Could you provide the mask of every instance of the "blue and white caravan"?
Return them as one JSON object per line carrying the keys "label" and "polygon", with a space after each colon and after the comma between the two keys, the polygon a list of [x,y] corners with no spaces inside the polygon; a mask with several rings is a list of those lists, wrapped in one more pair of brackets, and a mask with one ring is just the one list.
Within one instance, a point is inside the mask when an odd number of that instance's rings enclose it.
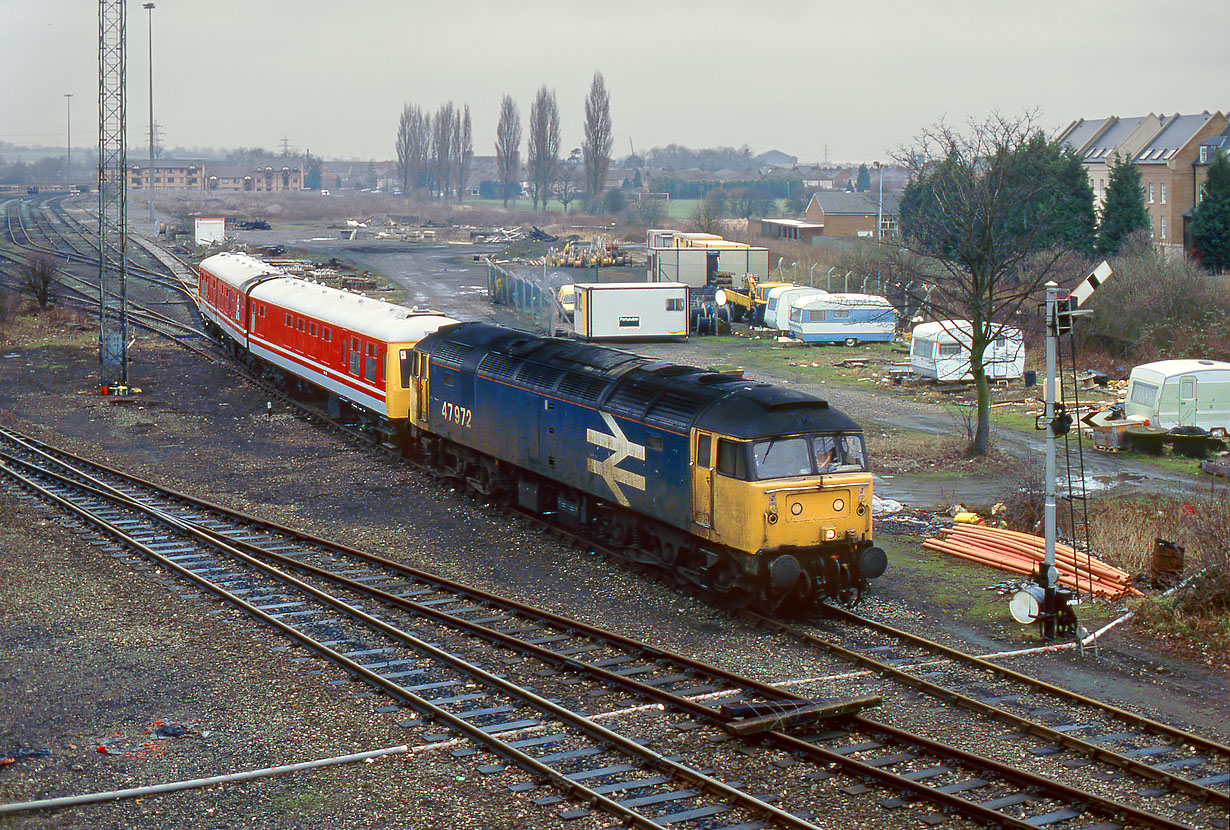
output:
{"label": "blue and white caravan", "polygon": [[851,347],[866,342],[890,342],[894,336],[896,325],[896,311],[887,299],[881,296],[849,293],[834,293],[809,300],[792,308],[789,317],[789,328],[792,337],[813,344],[841,343]]}
{"label": "blue and white caravan", "polygon": [[791,310],[802,303],[828,295],[827,291],[811,287],[792,285],[786,285],[772,288],[768,294],[765,312],[765,327],[781,332],[789,332],[789,317]]}

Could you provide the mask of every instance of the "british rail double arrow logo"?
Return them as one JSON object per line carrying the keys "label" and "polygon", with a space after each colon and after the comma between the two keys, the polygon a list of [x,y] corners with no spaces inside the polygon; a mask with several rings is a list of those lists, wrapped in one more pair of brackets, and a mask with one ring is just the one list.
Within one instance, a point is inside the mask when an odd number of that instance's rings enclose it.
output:
{"label": "british rail double arrow logo", "polygon": [[586,461],[589,471],[601,477],[609,486],[618,502],[623,506],[629,506],[629,501],[620,486],[620,484],[645,492],[645,477],[618,467],[624,460],[630,458],[640,461],[645,459],[645,446],[629,441],[612,416],[607,413],[599,413],[611,431],[610,434],[590,429],[586,430],[586,440],[597,447],[610,450],[611,454],[602,461],[591,458]]}

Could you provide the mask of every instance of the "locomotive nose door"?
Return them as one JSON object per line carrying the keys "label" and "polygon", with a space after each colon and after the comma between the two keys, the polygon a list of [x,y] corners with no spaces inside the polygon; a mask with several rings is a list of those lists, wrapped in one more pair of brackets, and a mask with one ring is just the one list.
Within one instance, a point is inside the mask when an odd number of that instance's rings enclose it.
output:
{"label": "locomotive nose door", "polygon": [[693,455],[694,459],[692,484],[693,520],[696,524],[706,528],[712,528],[713,502],[713,436],[709,433],[695,430],[693,441]]}

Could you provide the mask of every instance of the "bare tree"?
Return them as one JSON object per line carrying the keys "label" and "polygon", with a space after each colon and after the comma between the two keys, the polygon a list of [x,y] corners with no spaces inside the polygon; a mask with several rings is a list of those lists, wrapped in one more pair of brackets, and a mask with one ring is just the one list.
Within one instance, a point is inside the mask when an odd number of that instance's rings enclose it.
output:
{"label": "bare tree", "polygon": [[25,286],[33,295],[40,309],[46,309],[50,303],[51,298],[58,276],[59,265],[55,258],[47,254],[37,253],[29,256],[27,260],[28,269],[25,278]]}
{"label": "bare tree", "polygon": [[692,216],[692,221],[697,232],[720,234],[722,230],[722,220],[725,213],[724,200],[720,190],[714,190],[707,197],[697,204]]}
{"label": "bare tree", "polygon": [[454,127],[457,114],[453,101],[441,105],[433,120],[431,134],[431,167],[432,191],[442,198],[446,196],[451,182],[455,156],[454,135]]}
{"label": "bare tree", "polygon": [[473,148],[472,127],[469,105],[465,104],[459,116],[455,122],[455,138],[456,160],[454,165],[457,200],[461,201],[466,188],[474,153]]}
{"label": "bare tree", "polygon": [[559,166],[560,130],[558,103],[555,94],[544,85],[538,92],[531,106],[527,147],[527,161],[532,199],[536,211],[540,200],[545,209]]}
{"label": "bare tree", "polygon": [[402,183],[402,192],[407,195],[420,183],[429,154],[431,129],[429,113],[425,115],[419,106],[406,103],[400,117],[396,144],[397,154],[398,173]]}
{"label": "bare tree", "polygon": [[579,190],[579,182],[582,172],[580,148],[574,148],[567,159],[562,161],[559,167],[554,188],[554,195],[561,204],[565,215],[568,211],[568,205],[577,198]]}
{"label": "bare tree", "polygon": [[595,211],[599,208],[611,159],[613,137],[609,95],[602,74],[596,71],[585,104],[584,140],[582,146],[590,211]]}
{"label": "bare tree", "polygon": [[520,166],[519,151],[521,139],[521,123],[518,108],[512,97],[506,94],[502,98],[495,145],[500,190],[504,207],[507,207],[508,201],[513,192],[513,185],[517,178]]}
{"label": "bare tree", "polygon": [[1038,131],[1033,114],[1013,119],[995,114],[982,123],[972,122],[964,135],[942,124],[922,132],[914,148],[903,149],[898,158],[911,170],[911,181],[902,197],[900,225],[905,246],[936,263],[939,274],[929,288],[928,300],[943,315],[970,320],[970,347],[970,365],[977,392],[978,425],[969,449],[970,455],[985,455],[989,445],[990,398],[984,357],[988,346],[1003,333],[1003,328],[1037,296],[1041,284],[1058,272],[1056,267],[1069,249],[1065,241],[1072,224],[1070,212],[1064,211],[1053,170],[1056,165],[1070,165],[1061,152]]}

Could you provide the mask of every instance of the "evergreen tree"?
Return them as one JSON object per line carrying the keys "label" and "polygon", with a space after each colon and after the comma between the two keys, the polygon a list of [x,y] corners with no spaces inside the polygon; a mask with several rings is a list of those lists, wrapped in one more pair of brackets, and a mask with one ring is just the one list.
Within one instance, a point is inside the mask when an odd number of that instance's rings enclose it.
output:
{"label": "evergreen tree", "polygon": [[1136,230],[1149,228],[1150,223],[1138,169],[1128,160],[1116,155],[1115,163],[1111,167],[1096,249],[1098,254],[1109,255],[1117,253],[1125,238]]}
{"label": "evergreen tree", "polygon": [[1226,153],[1219,151],[1207,171],[1207,176],[1201,191],[1201,200],[1193,211],[1191,226],[1191,239],[1200,256],[1202,264],[1210,270],[1218,272],[1230,270],[1230,158]]}
{"label": "evergreen tree", "polygon": [[857,192],[866,192],[870,187],[871,183],[869,171],[866,165],[862,164],[859,168],[855,188]]}

